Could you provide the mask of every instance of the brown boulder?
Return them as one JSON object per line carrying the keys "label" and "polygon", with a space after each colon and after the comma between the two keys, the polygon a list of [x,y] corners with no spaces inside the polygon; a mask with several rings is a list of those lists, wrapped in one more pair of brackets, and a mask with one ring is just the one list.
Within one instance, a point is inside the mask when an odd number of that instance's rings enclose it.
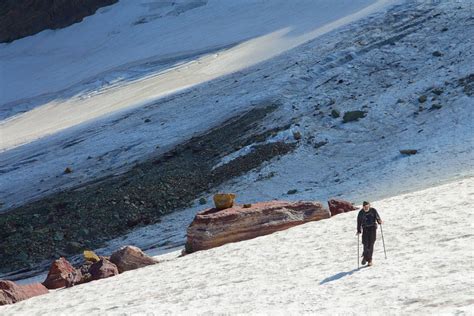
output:
{"label": "brown boulder", "polygon": [[151,257],[145,254],[142,250],[137,247],[131,246],[125,246],[115,252],[111,255],[110,260],[112,262],[117,266],[120,273],[127,271],[132,270],[157,263],[157,261]]}
{"label": "brown boulder", "polygon": [[357,209],[356,207],[352,205],[352,203],[347,201],[335,199],[330,199],[328,202],[329,209],[332,217],[333,216],[342,213],[349,212]]}
{"label": "brown boulder", "polygon": [[215,206],[218,209],[223,209],[230,208],[233,206],[236,195],[232,193],[217,193],[219,194],[215,194],[213,198]]}
{"label": "brown boulder", "polygon": [[55,289],[65,287],[69,287],[81,281],[81,276],[80,271],[76,270],[65,258],[61,257],[60,259],[54,261],[51,266],[48,274],[46,279],[43,283],[44,286],[49,289]]}
{"label": "brown boulder", "polygon": [[205,210],[197,214],[187,230],[186,252],[190,253],[195,251],[207,249],[223,245],[227,243],[250,239],[259,236],[265,235],[282,230],[311,221],[315,221],[331,217],[329,212],[320,202],[313,202],[301,201],[297,202],[275,201],[270,202],[262,202],[253,204],[248,208],[239,205],[223,210],[219,210],[214,208]]}
{"label": "brown boulder", "polygon": [[13,282],[0,280],[0,305],[12,304],[32,297],[41,295],[49,293],[46,287],[39,283],[30,284],[26,285],[19,285]]}
{"label": "brown boulder", "polygon": [[92,264],[89,269],[89,273],[91,277],[89,281],[102,279],[114,276],[120,274],[116,265],[105,258],[101,258],[101,260]]}

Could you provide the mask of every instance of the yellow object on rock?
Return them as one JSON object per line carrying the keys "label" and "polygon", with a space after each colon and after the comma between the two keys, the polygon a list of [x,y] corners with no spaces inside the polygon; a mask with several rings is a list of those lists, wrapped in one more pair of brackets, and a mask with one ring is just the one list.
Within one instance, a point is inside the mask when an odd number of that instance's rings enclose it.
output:
{"label": "yellow object on rock", "polygon": [[215,204],[216,209],[223,209],[230,208],[233,206],[236,195],[232,193],[219,193],[214,195],[213,199]]}
{"label": "yellow object on rock", "polygon": [[100,258],[94,252],[89,250],[85,250],[83,253],[84,257],[86,261],[96,262],[100,261]]}

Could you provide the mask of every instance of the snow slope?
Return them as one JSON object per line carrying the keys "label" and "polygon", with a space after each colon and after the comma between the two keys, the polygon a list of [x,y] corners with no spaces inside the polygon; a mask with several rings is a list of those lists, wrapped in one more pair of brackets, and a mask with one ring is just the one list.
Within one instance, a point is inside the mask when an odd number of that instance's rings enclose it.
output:
{"label": "snow slope", "polygon": [[[85,80],[91,80],[99,74],[115,69],[117,73],[108,75],[103,81],[117,80],[130,75],[119,72],[116,68],[123,71],[132,64],[140,63],[150,70],[156,71],[151,65],[176,63],[185,57],[192,57],[203,53],[263,36],[267,45],[265,51],[247,53],[242,56],[251,59],[262,59],[266,55],[273,55],[315,35],[307,34],[329,23],[363,9],[375,2],[378,8],[385,1],[363,0],[352,1],[344,0],[334,2],[326,0],[309,1],[303,0],[291,2],[280,0],[266,1],[258,0],[228,1],[210,0],[147,1],[122,0],[118,4],[100,9],[97,14],[86,18],[82,23],[75,24],[67,28],[55,31],[48,30],[36,35],[7,44],[0,45],[0,52],[2,75],[2,91],[0,104],[26,99],[47,93],[55,93]],[[240,60],[237,67],[245,67],[245,63]],[[273,33],[279,34],[271,38],[265,37]],[[376,8],[372,8],[363,12],[365,14]],[[232,68],[232,63],[225,65]]]}
{"label": "snow slope", "polygon": [[423,190],[374,201],[371,206],[377,208],[385,222],[383,226],[387,255],[385,261],[379,228],[374,255],[374,266],[357,269],[357,239],[355,235],[356,212],[338,215],[330,219],[309,223],[259,238],[231,244],[179,258],[178,252],[156,257],[163,261],[157,265],[125,273],[116,277],[57,291],[13,305],[0,308],[1,315],[100,315],[229,314],[282,314],[359,315],[474,315],[474,279],[472,273],[474,266],[474,224],[472,210],[474,206],[474,177]]}
{"label": "snow slope", "polygon": [[[15,119],[6,124],[5,136],[2,146],[3,150],[25,143],[60,130],[120,109],[148,103],[162,96],[250,66],[294,47],[322,33],[379,9],[386,1],[379,1],[374,5],[364,9],[371,1],[340,1],[335,4],[326,1],[291,3],[295,14],[287,15],[290,3],[286,1],[266,3],[251,1],[247,4],[222,1],[215,1],[195,9],[179,15],[174,21],[169,17],[150,22],[156,24],[142,31],[140,25],[131,28],[123,19],[138,19],[134,11],[142,6],[137,2],[125,1],[118,7],[113,6],[102,15],[93,16],[96,22],[88,20],[74,27],[55,32],[53,38],[46,42],[42,40],[35,47],[29,40],[27,48],[21,47],[22,42],[4,46],[2,84],[5,107],[13,107],[11,101],[25,98],[31,94],[55,93],[53,100],[45,104],[43,108]],[[131,61],[144,63],[145,55],[154,52],[153,60],[147,59],[144,68],[151,70],[148,64],[157,63],[162,59],[180,61],[180,55],[194,55],[241,42],[243,36],[250,39],[216,56],[211,55],[177,68],[160,76],[136,80],[128,73],[126,80],[134,83],[121,83],[109,73],[105,78],[95,78],[101,83],[114,82],[114,88],[91,99],[89,94],[70,100],[71,95],[63,95],[56,93],[72,83],[82,82],[85,75],[92,79],[95,73],[121,66],[119,77],[124,76],[123,67]],[[113,21],[113,27],[121,30],[102,30],[103,19]],[[115,41],[111,39],[110,32],[127,32]],[[123,17],[107,16],[115,12],[126,13]],[[34,132],[24,127],[35,121]],[[97,43],[105,40],[98,36],[106,37],[106,43],[97,47]],[[96,85],[94,91],[102,88]],[[78,29],[81,25],[87,30]],[[29,59],[26,63],[24,55]]]}
{"label": "snow slope", "polygon": [[[268,18],[286,16],[281,10],[303,15],[298,19],[288,14],[290,20],[275,18],[272,25],[302,23],[307,26],[306,33],[279,31],[260,36],[236,46],[225,48],[173,68],[156,72],[162,64],[139,63],[122,69],[123,80],[110,84],[104,73],[90,83],[79,83],[57,100],[46,97],[22,103],[28,112],[0,121],[1,144],[5,149],[50,133],[54,134],[0,153],[1,177],[0,199],[3,211],[49,194],[109,175],[118,174],[152,154],[164,153],[175,145],[263,102],[277,102],[281,104],[277,120],[265,122],[269,128],[294,122],[292,129],[302,130],[305,140],[316,136],[316,141],[329,141],[319,152],[318,160],[312,144],[299,148],[295,156],[289,156],[275,165],[275,170],[287,170],[271,180],[253,184],[254,177],[244,183],[252,186],[252,198],[280,198],[289,188],[304,186],[315,193],[341,195],[354,190],[362,180],[377,178],[379,183],[373,182],[372,191],[398,193],[401,185],[403,190],[425,187],[447,180],[472,174],[473,145],[472,98],[465,95],[457,84],[458,80],[472,73],[474,31],[469,21],[469,3],[442,2],[438,4],[410,2],[356,21],[336,30],[330,30],[383,7],[386,2],[377,2],[363,10],[364,2],[357,2],[362,11],[340,18],[352,5],[339,12],[332,10],[340,7],[321,1],[303,1],[290,8],[275,5],[270,1],[248,1],[242,8],[242,20],[253,13],[256,5],[263,5]],[[417,117],[411,116],[417,107],[417,97],[435,87],[443,87],[447,82],[447,92],[438,98],[445,106],[439,111],[426,111]],[[370,115],[358,124],[340,124],[329,117],[332,106],[343,111],[366,107]],[[198,10],[207,10],[207,17],[219,7],[232,4],[231,2],[211,2],[178,15],[177,19]],[[249,65],[266,58],[271,58],[255,65],[161,98],[159,96]],[[420,147],[422,155],[404,158],[399,156],[398,149],[406,146]],[[294,46],[317,35],[321,36],[272,58],[274,53]],[[288,168],[295,159],[300,159],[305,168]],[[325,181],[347,174],[347,170],[354,170],[338,183]],[[54,38],[69,30],[37,35]],[[433,58],[431,52],[443,49],[443,58]],[[326,12],[339,20],[326,24]],[[36,39],[32,37],[18,42],[18,47]],[[63,170],[69,166],[75,171],[65,176]],[[124,111],[118,109],[139,104],[144,105]],[[14,50],[16,46],[3,46],[0,51]],[[58,130],[90,119],[90,121],[53,133]],[[97,120],[91,119],[109,112],[114,113]],[[447,32],[439,33],[443,25],[449,26]],[[150,27],[162,20],[146,23]],[[48,54],[39,54],[38,58],[47,58]],[[50,89],[60,89],[50,82]],[[87,28],[87,23],[74,26]],[[152,124],[145,124],[144,119],[150,119]],[[131,25],[127,22],[123,34]],[[274,187],[279,187],[281,192],[277,194]]]}
{"label": "snow slope", "polygon": [[[101,9],[99,13],[63,30],[45,32],[0,47],[2,90],[0,104],[3,119],[0,123],[2,174],[8,186],[2,189],[0,197],[5,208],[20,204],[49,193],[128,168],[134,160],[141,159],[155,150],[157,144],[164,150],[252,106],[251,99],[260,98],[258,93],[238,101],[240,93],[236,92],[225,108],[210,103],[185,100],[177,93],[183,90],[244,69],[273,57],[316,37],[381,9],[391,2],[386,0],[372,1],[365,0],[332,2],[328,0],[291,2],[280,1],[192,1],[197,5],[189,7],[186,1],[171,2],[121,1],[119,5]],[[142,116],[159,116],[161,125],[143,126],[143,120],[131,122],[124,110],[139,107]],[[78,173],[68,179],[58,178],[58,166],[72,164]],[[88,156],[101,157],[123,151],[124,147],[128,153],[92,163],[83,159]],[[248,81],[238,86],[241,92],[254,84]],[[150,22],[134,24],[144,19]]]}

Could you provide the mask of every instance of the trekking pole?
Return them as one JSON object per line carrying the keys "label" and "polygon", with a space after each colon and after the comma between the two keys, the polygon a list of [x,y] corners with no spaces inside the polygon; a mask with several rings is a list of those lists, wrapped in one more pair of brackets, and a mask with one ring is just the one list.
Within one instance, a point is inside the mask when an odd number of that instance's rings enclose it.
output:
{"label": "trekking pole", "polygon": [[382,224],[380,224],[381,230],[382,239],[384,251],[385,257],[385,259],[387,259],[386,250],[384,240],[383,231]]}
{"label": "trekking pole", "polygon": [[359,255],[360,250],[359,247],[360,249],[359,237],[360,239],[359,235],[361,234],[357,234],[357,265],[358,269],[360,268],[359,263],[360,253]]}

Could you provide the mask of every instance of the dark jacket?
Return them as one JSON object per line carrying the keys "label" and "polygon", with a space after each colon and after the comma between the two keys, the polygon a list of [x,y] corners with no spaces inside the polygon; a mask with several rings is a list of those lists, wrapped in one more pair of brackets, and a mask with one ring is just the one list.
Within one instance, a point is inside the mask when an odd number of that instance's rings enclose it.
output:
{"label": "dark jacket", "polygon": [[381,224],[381,219],[376,209],[371,207],[366,213],[362,208],[359,212],[357,219],[357,232],[361,233],[362,229],[362,228],[369,227],[377,227],[377,223]]}

